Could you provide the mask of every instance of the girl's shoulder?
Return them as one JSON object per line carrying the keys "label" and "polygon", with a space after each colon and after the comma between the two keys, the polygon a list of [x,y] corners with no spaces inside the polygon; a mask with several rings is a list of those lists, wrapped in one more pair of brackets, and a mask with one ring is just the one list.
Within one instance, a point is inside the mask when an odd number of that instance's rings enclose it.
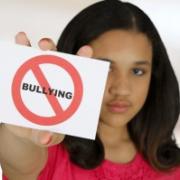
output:
{"label": "girl's shoulder", "polygon": [[130,162],[126,164],[113,163],[113,162],[106,160],[103,161],[101,165],[100,165],[96,168],[91,170],[87,170],[79,167],[71,162],[69,156],[69,155],[64,146],[61,144],[62,145],[57,145],[49,148],[49,156],[47,164],[43,171],[42,171],[40,176],[38,180],[42,180],[49,179],[56,180],[60,178],[58,177],[63,177],[63,180],[74,180],[78,179],[79,180],[83,179],[94,180],[102,179],[104,180],[109,179],[118,180],[124,178],[122,179],[129,180],[135,180],[142,179],[147,180],[151,179],[162,180],[172,180],[172,179],[176,180],[180,179],[180,167],[175,169],[176,170],[166,173],[168,172],[160,172],[153,169],[139,153],[137,153],[134,159]]}
{"label": "girl's shoulder", "polygon": [[143,157],[140,153],[137,153],[135,157],[131,162],[124,164],[114,163],[108,160],[104,160],[104,161],[101,166],[100,166],[95,170],[97,178],[98,179],[105,179],[103,180],[109,179],[118,180],[124,178],[122,179],[129,180],[137,180],[141,179],[145,180],[149,180],[153,179],[158,180],[179,180],[180,178],[180,167],[177,168],[169,172],[161,172],[152,168],[152,167]]}

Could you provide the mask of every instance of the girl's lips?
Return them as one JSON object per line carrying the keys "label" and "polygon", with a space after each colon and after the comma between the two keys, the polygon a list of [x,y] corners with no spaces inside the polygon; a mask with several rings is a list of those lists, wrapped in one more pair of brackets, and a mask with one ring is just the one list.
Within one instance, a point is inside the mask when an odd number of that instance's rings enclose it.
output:
{"label": "girl's lips", "polygon": [[114,102],[107,104],[107,106],[110,112],[117,113],[126,113],[124,112],[128,111],[129,107],[130,107],[130,103],[126,101],[117,101],[119,102]]}

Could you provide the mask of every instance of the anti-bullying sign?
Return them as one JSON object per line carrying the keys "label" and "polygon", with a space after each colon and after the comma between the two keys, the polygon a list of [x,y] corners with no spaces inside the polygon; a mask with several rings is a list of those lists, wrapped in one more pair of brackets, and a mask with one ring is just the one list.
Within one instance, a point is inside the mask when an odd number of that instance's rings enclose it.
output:
{"label": "anti-bullying sign", "polygon": [[32,128],[51,131],[81,137],[93,139],[95,138],[102,100],[109,67],[109,63],[95,59],[82,57],[63,53],[47,51],[46,52],[32,48],[5,42],[0,42],[0,106],[0,122]]}

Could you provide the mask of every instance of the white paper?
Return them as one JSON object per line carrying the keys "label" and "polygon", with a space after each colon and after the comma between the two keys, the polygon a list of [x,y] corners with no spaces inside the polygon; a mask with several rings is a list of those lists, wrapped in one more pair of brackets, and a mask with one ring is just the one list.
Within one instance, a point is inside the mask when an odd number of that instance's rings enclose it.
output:
{"label": "white paper", "polygon": [[[2,122],[27,127],[52,131],[75,136],[93,139],[95,138],[102,100],[109,68],[109,63],[102,61],[63,53],[53,52],[46,52],[32,48],[5,42],[0,42],[0,121]],[[43,63],[39,63],[37,56],[41,56],[45,57],[46,54],[57,58],[60,57],[64,59],[66,64],[68,62],[65,67],[55,64],[48,59],[47,56],[43,59]],[[41,87],[44,82],[43,77],[47,83],[50,85],[46,87]],[[73,66],[76,70],[77,74],[70,70]],[[78,89],[81,82],[82,84],[82,92]],[[64,118],[63,122],[58,120],[63,117]],[[68,93],[73,96],[70,100]],[[40,117],[39,121],[36,121],[36,117]],[[23,108],[28,109],[28,114]],[[79,106],[75,103],[79,101]],[[80,82],[78,78],[78,73],[80,78]],[[31,92],[29,89],[31,83]],[[44,125],[43,122],[49,122]],[[39,70],[41,73],[37,74]],[[32,58],[36,58],[33,61]],[[71,64],[68,67],[67,64]],[[61,110],[59,112],[59,106]],[[51,124],[52,121],[55,124]],[[19,98],[22,102],[20,103]]]}

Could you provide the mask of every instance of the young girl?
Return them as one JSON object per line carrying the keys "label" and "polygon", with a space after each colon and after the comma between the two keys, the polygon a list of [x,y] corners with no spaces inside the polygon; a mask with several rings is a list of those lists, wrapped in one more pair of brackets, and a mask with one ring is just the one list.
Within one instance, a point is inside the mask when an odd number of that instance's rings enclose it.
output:
{"label": "young girl", "polygon": [[[99,122],[96,140],[95,141],[42,131],[17,127],[10,125],[2,124],[0,128],[0,139],[1,143],[0,154],[0,158],[4,175],[3,179],[16,180],[107,180],[176,180],[180,179],[180,149],[176,146],[176,141],[173,135],[173,131],[178,119],[180,107],[178,83],[165,48],[163,43],[156,29],[151,21],[144,12],[134,5],[116,0],[107,0],[96,3],[85,9],[72,19],[63,32],[57,44],[57,50],[63,52],[96,58],[103,61],[110,61],[111,65],[104,95]],[[41,48],[46,49],[55,49],[52,43],[47,38],[39,42]],[[30,45],[25,35],[21,33],[17,36],[16,41],[22,44]]]}

